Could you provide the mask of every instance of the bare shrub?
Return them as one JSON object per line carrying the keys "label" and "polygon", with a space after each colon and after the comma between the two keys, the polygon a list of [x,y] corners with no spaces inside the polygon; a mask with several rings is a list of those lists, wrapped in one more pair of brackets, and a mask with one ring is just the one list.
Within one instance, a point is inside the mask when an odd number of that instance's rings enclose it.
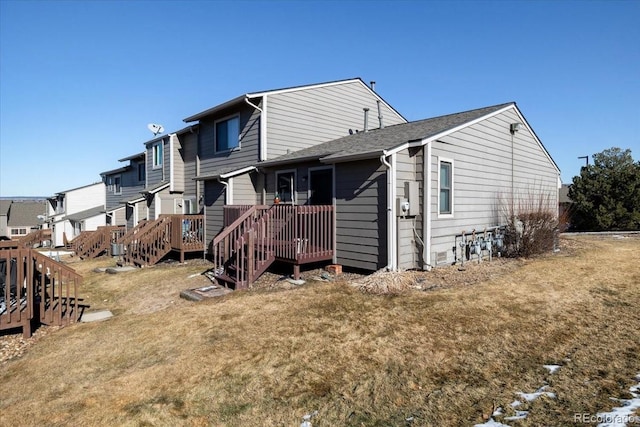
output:
{"label": "bare shrub", "polygon": [[512,257],[528,257],[550,251],[554,248],[559,230],[558,210],[556,200],[550,193],[540,190],[538,191],[529,191],[521,196],[509,197],[499,196],[498,201],[499,211],[505,226],[504,238],[505,250],[504,255]]}

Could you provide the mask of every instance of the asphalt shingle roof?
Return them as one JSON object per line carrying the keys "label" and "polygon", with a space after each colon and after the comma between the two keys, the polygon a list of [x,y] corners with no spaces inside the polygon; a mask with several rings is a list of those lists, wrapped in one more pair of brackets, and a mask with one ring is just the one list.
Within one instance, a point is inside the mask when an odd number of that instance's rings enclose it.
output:
{"label": "asphalt shingle roof", "polygon": [[12,202],[8,218],[7,225],[12,227],[19,226],[36,226],[40,223],[37,217],[39,215],[44,215],[46,210],[46,205],[44,201],[22,201],[18,202]]}
{"label": "asphalt shingle roof", "polygon": [[72,214],[66,216],[65,219],[72,221],[79,221],[97,216],[106,212],[104,206],[99,206],[83,211]]}
{"label": "asphalt shingle roof", "polygon": [[411,141],[416,141],[431,137],[482,117],[514,104],[515,103],[507,103],[453,114],[390,126],[380,129],[374,129],[367,132],[362,132],[347,136],[310,147],[260,163],[259,166],[266,166],[290,163],[306,160],[319,159],[330,161],[344,158],[370,155],[372,157],[382,154],[384,150],[389,150]]}

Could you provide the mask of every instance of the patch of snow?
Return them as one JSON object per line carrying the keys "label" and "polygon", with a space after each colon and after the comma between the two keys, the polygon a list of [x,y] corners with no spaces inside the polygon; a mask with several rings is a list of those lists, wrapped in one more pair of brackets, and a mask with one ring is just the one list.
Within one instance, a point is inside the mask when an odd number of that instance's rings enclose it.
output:
{"label": "patch of snow", "polygon": [[597,416],[598,421],[605,421],[598,424],[598,427],[625,427],[627,423],[640,421],[640,415],[634,416],[636,410],[640,409],[640,374],[638,374],[635,379],[639,381],[638,384],[629,388],[630,394],[634,397],[631,399],[612,399],[622,403],[622,406],[613,408],[611,412],[598,413]]}
{"label": "patch of snow", "polygon": [[200,273],[194,273],[196,274],[192,274],[188,276],[189,279],[203,275]]}
{"label": "patch of snow", "polygon": [[559,365],[543,365],[544,368],[548,370],[550,374],[554,374],[555,372],[561,368],[561,366]]}
{"label": "patch of snow", "polygon": [[547,386],[543,386],[535,392],[533,393],[529,393],[517,392],[517,394],[527,401],[530,402],[544,395],[551,398],[556,398],[556,397],[555,393],[543,391],[547,388]]}
{"label": "patch of snow", "polygon": [[522,405],[522,402],[518,400],[516,400],[509,405],[514,408],[518,407]]}
{"label": "patch of snow", "polygon": [[474,427],[511,427],[507,425],[497,422],[492,418],[491,418],[485,423],[479,424],[475,424]]}
{"label": "patch of snow", "polygon": [[516,415],[507,417],[505,417],[506,422],[507,421],[512,421],[521,420],[527,418],[529,412],[527,411],[516,411]]}
{"label": "patch of snow", "polygon": [[495,417],[504,415],[503,413],[503,409],[502,407],[498,407],[493,413],[492,416]]}

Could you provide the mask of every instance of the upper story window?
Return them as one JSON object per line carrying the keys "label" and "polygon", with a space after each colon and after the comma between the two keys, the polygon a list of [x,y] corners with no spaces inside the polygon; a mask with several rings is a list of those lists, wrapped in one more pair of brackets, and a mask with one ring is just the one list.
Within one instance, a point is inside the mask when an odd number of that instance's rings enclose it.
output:
{"label": "upper story window", "polygon": [[163,142],[161,141],[159,142],[154,144],[152,150],[153,168],[158,168],[162,166],[163,164]]}
{"label": "upper story window", "polygon": [[113,193],[116,194],[121,194],[121,176],[119,175],[117,175],[113,177]]}
{"label": "upper story window", "polygon": [[146,168],[144,163],[138,163],[137,165],[137,169],[138,181],[141,182],[145,181],[146,177]]}
{"label": "upper story window", "polygon": [[276,193],[282,203],[295,203],[295,171],[283,171],[276,173]]}
{"label": "upper story window", "polygon": [[229,151],[240,147],[239,141],[240,127],[240,119],[238,115],[215,122],[215,148],[216,152],[220,152]]}
{"label": "upper story window", "polygon": [[440,158],[439,163],[439,179],[438,186],[439,190],[438,211],[441,216],[446,215],[453,215],[453,160],[445,159]]}

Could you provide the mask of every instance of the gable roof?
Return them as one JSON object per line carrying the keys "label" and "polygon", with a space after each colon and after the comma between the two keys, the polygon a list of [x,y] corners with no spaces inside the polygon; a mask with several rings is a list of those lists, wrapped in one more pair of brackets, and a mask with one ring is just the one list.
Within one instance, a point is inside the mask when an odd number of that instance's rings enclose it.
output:
{"label": "gable roof", "polygon": [[137,153],[133,155],[128,156],[118,160],[120,162],[122,162],[130,160],[144,160],[144,159],[146,155],[146,150],[145,152]]}
{"label": "gable roof", "polygon": [[381,129],[376,129],[347,136],[310,147],[270,160],[260,163],[259,166],[274,166],[308,160],[320,160],[328,163],[378,157],[388,151],[396,149],[408,143],[420,141],[454,131],[461,127],[467,126],[483,118],[516,105],[512,102],[483,108],[385,127]]}
{"label": "gable roof", "polygon": [[38,215],[44,215],[46,210],[46,206],[45,202],[25,201],[13,202],[10,209],[7,224],[9,226],[35,226],[39,224]]}
{"label": "gable roof", "polygon": [[343,84],[354,83],[358,83],[362,85],[368,90],[377,98],[400,117],[405,119],[399,112],[390,105],[363,81],[359,76],[354,78],[327,82],[307,85],[303,85],[277,89],[263,91],[244,94],[223,103],[215,106],[183,119],[184,122],[192,122],[216,113],[232,106],[245,103],[245,100],[264,97],[264,96],[310,89],[319,88]]}
{"label": "gable roof", "polygon": [[0,200],[0,216],[7,216],[12,202],[11,200]]}
{"label": "gable roof", "polygon": [[106,209],[102,206],[96,206],[96,207],[79,212],[73,214],[67,215],[64,219],[72,221],[79,221],[98,216],[105,213]]}

